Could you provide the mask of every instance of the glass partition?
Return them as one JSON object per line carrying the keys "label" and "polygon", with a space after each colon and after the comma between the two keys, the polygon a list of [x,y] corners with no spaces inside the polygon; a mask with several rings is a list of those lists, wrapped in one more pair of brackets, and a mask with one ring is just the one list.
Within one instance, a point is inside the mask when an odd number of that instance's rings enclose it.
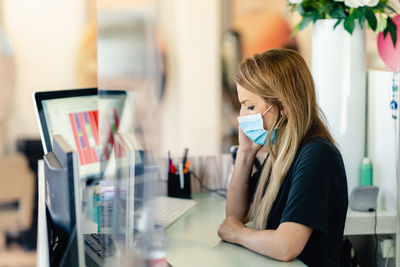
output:
{"label": "glass partition", "polygon": [[97,13],[97,56],[98,104],[98,142],[97,153],[100,166],[100,178],[91,184],[86,184],[84,192],[87,201],[86,216],[88,223],[96,226],[94,237],[101,238],[106,249],[101,262],[102,266],[148,266],[149,261],[160,261],[166,263],[163,229],[154,227],[151,204],[158,190],[159,173],[158,162],[159,123],[158,118],[159,96],[162,91],[163,63],[157,35],[156,5],[154,1],[117,1],[103,0],[98,2]]}

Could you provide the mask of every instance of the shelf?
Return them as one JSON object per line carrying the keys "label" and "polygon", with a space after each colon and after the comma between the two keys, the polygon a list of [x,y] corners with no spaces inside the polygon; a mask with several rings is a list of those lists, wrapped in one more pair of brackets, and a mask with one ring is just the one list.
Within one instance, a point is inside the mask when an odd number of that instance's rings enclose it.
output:
{"label": "shelf", "polygon": [[[374,234],[375,218],[375,212],[361,212],[355,211],[348,209],[347,215],[344,232],[344,235],[355,235]],[[377,214],[377,225],[376,230],[377,234],[397,234],[397,227],[398,217],[396,212],[386,210],[378,209]]]}

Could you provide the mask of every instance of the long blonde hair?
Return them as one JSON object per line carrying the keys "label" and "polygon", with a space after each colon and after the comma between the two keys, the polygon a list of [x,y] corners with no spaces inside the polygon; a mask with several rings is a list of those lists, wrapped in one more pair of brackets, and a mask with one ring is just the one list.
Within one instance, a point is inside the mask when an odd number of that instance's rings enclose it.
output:
{"label": "long blonde hair", "polygon": [[[261,54],[257,54],[252,58],[245,59],[241,62],[236,78],[236,82],[246,89],[260,96],[268,103],[276,107],[280,114],[283,109],[283,119],[279,125],[276,145],[271,145],[269,138],[267,144],[270,154],[266,163],[263,168],[249,213],[251,221],[255,223],[257,229],[265,229],[270,211],[278,193],[279,189],[289,170],[300,146],[315,137],[324,137],[336,144],[324,123],[325,118],[317,104],[313,79],[304,59],[295,51],[287,49],[272,49]],[[279,117],[272,128],[275,128],[280,119]]]}

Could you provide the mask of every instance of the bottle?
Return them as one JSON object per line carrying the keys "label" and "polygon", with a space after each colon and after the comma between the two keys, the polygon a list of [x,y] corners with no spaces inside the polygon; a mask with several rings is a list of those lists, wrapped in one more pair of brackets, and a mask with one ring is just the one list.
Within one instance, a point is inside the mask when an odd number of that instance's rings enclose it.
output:
{"label": "bottle", "polygon": [[360,185],[363,186],[369,186],[373,185],[373,169],[371,160],[368,157],[364,157],[362,161],[361,167],[360,170]]}
{"label": "bottle", "polygon": [[155,225],[150,211],[148,208],[144,208],[143,212],[141,216],[138,221],[138,228],[139,232],[137,234],[134,246],[134,250],[135,254],[139,255],[139,267],[167,267],[166,244],[166,238],[164,228]]}

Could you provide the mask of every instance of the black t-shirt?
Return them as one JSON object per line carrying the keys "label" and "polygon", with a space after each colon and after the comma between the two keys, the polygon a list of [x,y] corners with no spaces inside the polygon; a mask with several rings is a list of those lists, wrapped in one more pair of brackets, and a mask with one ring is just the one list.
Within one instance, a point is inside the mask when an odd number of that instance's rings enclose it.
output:
{"label": "black t-shirt", "polygon": [[[293,162],[281,186],[276,199],[271,209],[267,224],[267,229],[277,229],[280,224],[286,222],[295,222],[313,228],[313,231],[306,245],[298,258],[305,264],[309,266],[339,266],[343,239],[343,233],[348,204],[347,182],[345,170],[342,158],[338,149],[325,138],[315,138],[304,145],[299,149]],[[261,170],[252,175],[249,181],[249,202],[253,199]]]}

